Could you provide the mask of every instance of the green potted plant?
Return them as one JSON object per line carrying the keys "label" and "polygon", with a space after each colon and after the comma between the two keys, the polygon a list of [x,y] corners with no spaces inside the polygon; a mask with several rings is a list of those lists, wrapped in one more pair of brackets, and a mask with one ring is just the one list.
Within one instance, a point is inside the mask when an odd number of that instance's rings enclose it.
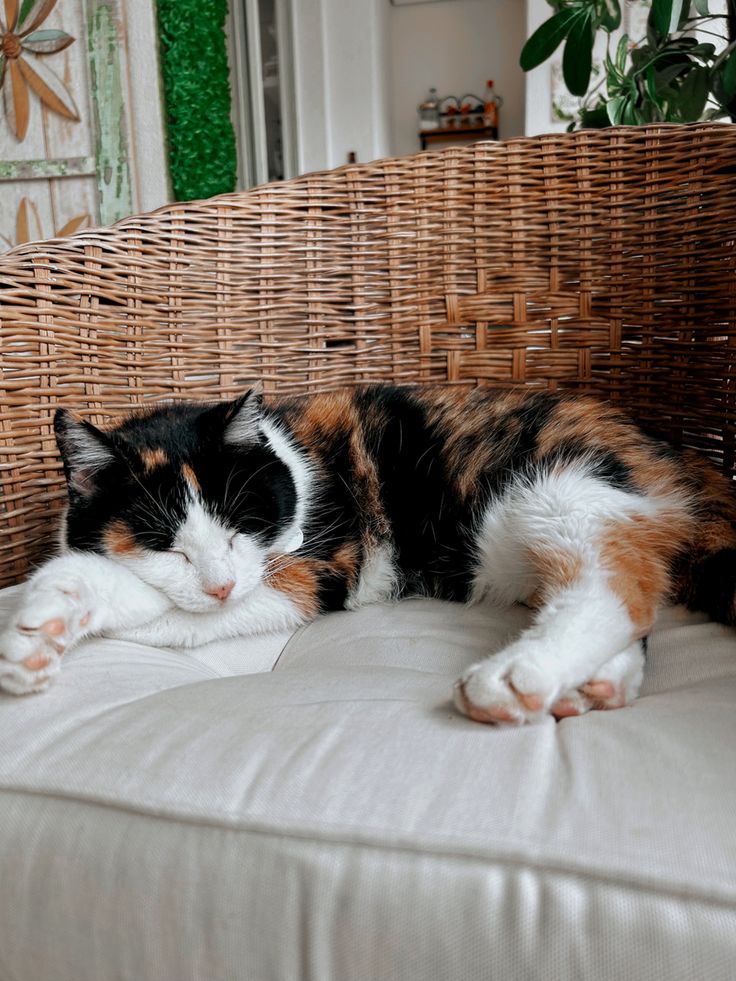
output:
{"label": "green potted plant", "polygon": [[[715,12],[715,0],[652,0],[645,37],[633,40],[623,33],[613,51],[611,35],[621,28],[623,0],[546,0],[555,12],[530,36],[521,53],[520,64],[525,72],[545,62],[564,41],[562,69],[565,84],[572,95],[583,97],[578,116],[569,126],[596,127],[622,124],[633,125],[667,121],[683,123],[706,118],[728,118],[736,122],[736,0],[727,0],[725,11]],[[592,87],[594,44],[600,35],[606,35],[606,55]]]}

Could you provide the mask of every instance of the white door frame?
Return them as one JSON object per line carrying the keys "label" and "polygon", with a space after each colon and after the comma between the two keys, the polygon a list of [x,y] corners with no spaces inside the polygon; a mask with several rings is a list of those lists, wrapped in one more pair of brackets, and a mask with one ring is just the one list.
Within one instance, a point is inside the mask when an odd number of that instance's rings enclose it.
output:
{"label": "white door frame", "polygon": [[[238,150],[238,188],[243,189],[269,181],[268,168],[264,97],[262,79],[259,0],[233,0],[230,9],[228,30],[233,100],[233,122]],[[297,173],[296,154],[296,123],[290,0],[275,0],[282,127],[282,141],[285,177],[293,177]]]}

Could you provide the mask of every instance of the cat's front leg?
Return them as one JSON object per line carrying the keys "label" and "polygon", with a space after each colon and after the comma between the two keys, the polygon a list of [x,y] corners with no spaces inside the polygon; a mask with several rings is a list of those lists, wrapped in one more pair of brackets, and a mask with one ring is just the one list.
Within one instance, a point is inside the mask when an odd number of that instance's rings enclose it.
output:
{"label": "cat's front leg", "polygon": [[[634,623],[630,610],[611,586],[609,577],[603,570],[596,570],[556,594],[538,612],[535,624],[504,649],[467,669],[455,686],[455,705],[465,714],[476,721],[494,724],[521,724],[552,715],[558,717],[582,714],[590,708],[623,706],[636,697],[642,680],[643,654],[639,638],[649,630],[656,609],[657,597],[640,595],[635,609],[647,609],[646,620]],[[632,583],[630,596],[637,586]]]}
{"label": "cat's front leg", "polygon": [[60,669],[62,655],[86,637],[109,631],[129,628],[160,615],[171,605],[163,594],[144,583],[126,569],[104,557],[88,553],[72,552],[53,559],[36,572],[23,589],[18,607],[0,638],[0,688],[13,694],[24,694],[43,690]]}
{"label": "cat's front leg", "polygon": [[235,604],[225,604],[219,609],[209,612],[189,612],[175,607],[136,627],[119,629],[107,633],[122,639],[153,646],[192,648],[221,639],[296,629],[314,616],[285,592],[274,588],[262,582],[251,593]]}

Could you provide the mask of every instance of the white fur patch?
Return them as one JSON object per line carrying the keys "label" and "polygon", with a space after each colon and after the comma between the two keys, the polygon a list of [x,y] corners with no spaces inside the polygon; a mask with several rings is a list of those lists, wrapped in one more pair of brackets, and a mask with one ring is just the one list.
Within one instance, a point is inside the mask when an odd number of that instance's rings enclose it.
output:
{"label": "white fur patch", "polygon": [[242,445],[254,442],[258,434],[261,408],[259,398],[251,393],[227,426],[224,433],[224,440],[226,444],[237,445]]}
{"label": "white fur patch", "polygon": [[93,435],[80,424],[72,424],[67,426],[65,437],[68,442],[68,451],[71,461],[73,470],[85,470],[93,473],[109,465],[115,459],[114,454]]}
{"label": "white fur patch", "polygon": [[600,559],[601,533],[612,520],[624,521],[637,515],[680,518],[688,505],[663,487],[643,496],[615,488],[594,476],[594,465],[583,462],[514,481],[484,514],[478,534],[477,565],[472,594],[475,601],[487,594],[504,604],[527,600],[539,585],[531,555],[573,556],[577,563],[577,575],[548,599],[536,613],[533,625],[504,649],[467,669],[456,687],[456,705],[478,720],[517,724],[544,717],[560,696],[568,697],[609,664],[612,682],[625,689],[617,694],[622,703],[634,696],[641,680],[638,642],[640,627],[633,623],[620,597],[611,589],[610,574]]}
{"label": "white fur patch", "polygon": [[387,601],[395,597],[398,590],[398,576],[391,547],[383,544],[368,552],[365,558],[357,585],[350,594],[345,604],[347,609],[356,609],[367,604]]}
{"label": "white fur patch", "polygon": [[291,523],[282,533],[272,547],[272,551],[296,551],[303,542],[303,531],[311,501],[310,494],[314,477],[313,468],[305,453],[299,451],[283,430],[271,420],[263,419],[260,424],[260,428],[272,450],[276,455],[288,468],[295,488],[296,498],[295,512]]}
{"label": "white fur patch", "polygon": [[[265,549],[249,536],[234,533],[233,529],[226,527],[204,507],[198,495],[192,491],[185,519],[177,530],[171,551],[137,550],[110,557],[133,572],[146,583],[163,592],[178,607],[189,612],[204,612],[231,606],[242,600],[261,582],[265,569],[266,556]],[[225,604],[221,604],[212,591],[229,583],[234,584]]]}
{"label": "white fur patch", "polygon": [[537,586],[535,572],[528,558],[530,549],[579,556],[585,566],[597,562],[598,538],[604,523],[614,518],[624,519],[635,515],[652,516],[669,511],[680,513],[686,505],[674,495],[667,493],[640,495],[615,488],[594,476],[594,465],[583,461],[527,478],[517,478],[488,507],[481,521],[477,536],[477,566],[471,595],[473,603],[488,595],[504,606],[528,599]]}

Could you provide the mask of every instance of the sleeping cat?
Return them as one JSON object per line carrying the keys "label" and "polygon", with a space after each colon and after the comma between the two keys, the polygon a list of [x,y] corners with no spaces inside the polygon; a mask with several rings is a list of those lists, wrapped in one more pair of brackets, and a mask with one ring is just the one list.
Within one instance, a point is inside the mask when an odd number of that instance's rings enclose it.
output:
{"label": "sleeping cat", "polygon": [[0,687],[17,694],[43,690],[59,669],[62,653],[87,636],[105,634],[153,645],[190,647],[221,638],[296,627],[323,612],[417,594],[471,603],[486,597],[503,604],[521,602],[537,610],[532,625],[508,646],[468,669],[455,685],[455,704],[469,718],[488,723],[520,724],[550,714],[559,717],[626,705],[636,697],[642,678],[646,635],[664,601],[682,601],[724,623],[736,624],[736,506],[732,483],[693,452],[676,453],[594,399],[537,392],[369,387],[264,403],[257,391],[221,404],[173,404],[137,413],[105,433],[59,409],[54,420],[68,486],[69,504],[62,531],[63,554],[45,563],[24,586],[18,611],[0,641]]}

